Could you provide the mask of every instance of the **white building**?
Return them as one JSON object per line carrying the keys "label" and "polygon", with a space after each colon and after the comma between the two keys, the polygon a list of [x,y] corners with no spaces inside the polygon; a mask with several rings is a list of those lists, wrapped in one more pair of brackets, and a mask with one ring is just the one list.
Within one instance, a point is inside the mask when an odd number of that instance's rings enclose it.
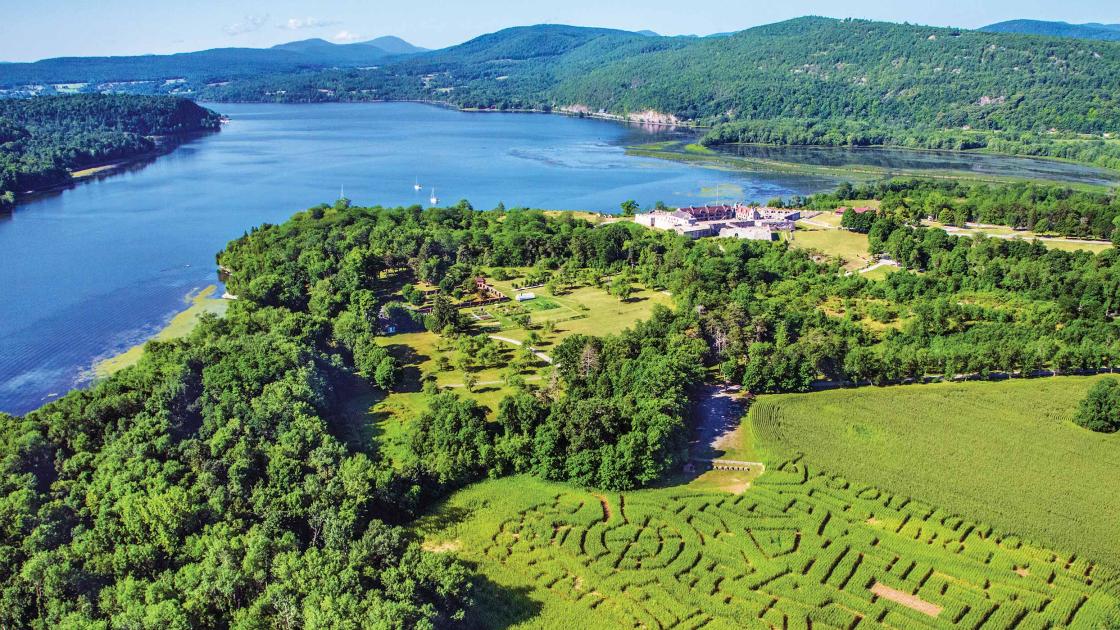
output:
{"label": "white building", "polygon": [[779,231],[793,232],[795,220],[800,219],[800,211],[777,208],[746,206],[741,204],[727,205],[691,206],[671,211],[653,211],[636,215],[633,220],[638,224],[655,229],[668,230],[693,239],[714,236],[755,240],[774,240]]}

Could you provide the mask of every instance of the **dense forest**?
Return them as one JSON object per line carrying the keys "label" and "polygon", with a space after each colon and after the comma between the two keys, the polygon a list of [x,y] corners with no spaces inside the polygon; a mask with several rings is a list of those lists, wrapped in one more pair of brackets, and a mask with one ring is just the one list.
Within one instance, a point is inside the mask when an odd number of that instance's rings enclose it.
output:
{"label": "dense forest", "polygon": [[[685,238],[623,222],[598,227],[569,215],[554,217],[526,209],[477,212],[464,202],[449,208],[357,208],[344,200],[300,213],[282,225],[264,225],[230,244],[217,258],[230,274],[228,288],[240,296],[223,319],[209,317],[185,340],[149,344],[140,364],[23,417],[0,420],[4,526],[0,538],[0,624],[9,627],[320,627],[370,624],[394,627],[444,627],[470,618],[472,576],[446,555],[428,553],[398,528],[443,493],[479,478],[522,472],[615,491],[645,485],[679,466],[686,446],[688,393],[707,366],[754,392],[806,391],[816,379],[879,383],[941,375],[1091,370],[1120,363],[1116,316],[1120,298],[1120,258],[1114,249],[1097,255],[1048,250],[1036,243],[956,237],[907,224],[896,212],[877,214],[868,230],[873,251],[888,253],[907,267],[878,282],[850,275],[782,243]],[[677,303],[617,336],[570,336],[555,348],[553,377],[539,384],[522,383],[500,403],[494,423],[472,400],[432,390],[427,409],[411,419],[405,457],[395,465],[382,456],[345,409],[354,392],[395,387],[393,359],[376,342],[388,318],[420,323],[444,337],[469,339],[471,324],[444,300],[423,317],[401,304],[402,287],[421,280],[453,288],[486,268],[531,267],[538,278],[578,269],[669,290]]]}
{"label": "dense forest", "polygon": [[208,99],[300,102],[347,100],[425,99],[471,108],[558,110],[717,126],[708,143],[737,141],[839,145],[883,144],[921,148],[983,149],[994,152],[1060,157],[1114,167],[1120,164],[1120,149],[1106,135],[1120,131],[1120,43],[809,17],[763,26],[716,38],[653,37],[620,31],[548,25],[507,29],[459,45],[368,69],[322,71],[254,77],[204,89]]}
{"label": "dense forest", "polygon": [[220,121],[217,114],[186,99],[169,97],[110,95],[77,95],[0,100],[0,211],[11,209],[16,193],[64,184],[70,181],[70,171],[152,152],[159,146],[155,137],[218,129]]}

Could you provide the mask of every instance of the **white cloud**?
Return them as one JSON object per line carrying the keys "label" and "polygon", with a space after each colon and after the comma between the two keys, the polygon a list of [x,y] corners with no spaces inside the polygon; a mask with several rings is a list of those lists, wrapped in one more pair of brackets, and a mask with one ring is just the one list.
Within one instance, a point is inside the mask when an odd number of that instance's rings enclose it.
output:
{"label": "white cloud", "polygon": [[223,31],[230,36],[235,36],[259,30],[268,22],[269,16],[266,14],[255,16],[251,15],[245,17],[242,21],[223,27]]}
{"label": "white cloud", "polygon": [[338,42],[351,42],[356,41],[362,38],[362,36],[351,32],[347,30],[340,30],[332,39]]}
{"label": "white cloud", "polygon": [[278,25],[279,28],[289,30],[299,30],[321,28],[335,25],[339,23],[337,20],[327,20],[311,17],[303,18],[289,18],[285,23]]}

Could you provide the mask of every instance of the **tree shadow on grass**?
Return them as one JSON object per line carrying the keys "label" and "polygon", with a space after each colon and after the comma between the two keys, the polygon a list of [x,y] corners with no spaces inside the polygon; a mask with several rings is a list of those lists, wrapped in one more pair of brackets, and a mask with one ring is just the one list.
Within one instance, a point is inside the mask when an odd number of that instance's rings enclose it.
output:
{"label": "tree shadow on grass", "polygon": [[370,412],[370,408],[385,398],[385,392],[373,386],[363,378],[357,375],[342,372],[335,380],[336,401],[328,420],[328,425],[332,434],[345,443],[350,450],[356,452],[370,452],[380,431],[376,426],[377,418]]}
{"label": "tree shadow on grass", "polygon": [[[493,628],[498,629],[523,624],[537,617],[543,608],[542,603],[531,596],[532,591],[531,587],[512,587],[500,585],[477,571],[477,566],[472,563],[467,563],[474,573],[472,594],[473,604],[468,611],[464,624],[466,628],[488,629]],[[572,627],[578,627],[578,623],[574,623]]]}
{"label": "tree shadow on grass", "polygon": [[428,356],[418,353],[414,348],[406,344],[391,344],[386,346],[386,350],[393,356],[401,367],[399,373],[398,380],[395,390],[404,393],[414,393],[422,391],[423,387],[419,365],[428,360]]}

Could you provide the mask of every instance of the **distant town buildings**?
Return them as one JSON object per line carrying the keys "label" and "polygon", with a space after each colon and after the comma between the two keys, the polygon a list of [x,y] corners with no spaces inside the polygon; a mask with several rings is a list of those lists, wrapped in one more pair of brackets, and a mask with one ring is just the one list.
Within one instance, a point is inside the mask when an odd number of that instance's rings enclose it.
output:
{"label": "distant town buildings", "polygon": [[647,227],[664,230],[670,230],[693,239],[713,236],[754,240],[775,240],[780,232],[792,232],[800,214],[798,210],[751,206],[740,204],[728,205],[727,204],[683,207],[672,211],[654,211],[635,215],[634,221]]}

